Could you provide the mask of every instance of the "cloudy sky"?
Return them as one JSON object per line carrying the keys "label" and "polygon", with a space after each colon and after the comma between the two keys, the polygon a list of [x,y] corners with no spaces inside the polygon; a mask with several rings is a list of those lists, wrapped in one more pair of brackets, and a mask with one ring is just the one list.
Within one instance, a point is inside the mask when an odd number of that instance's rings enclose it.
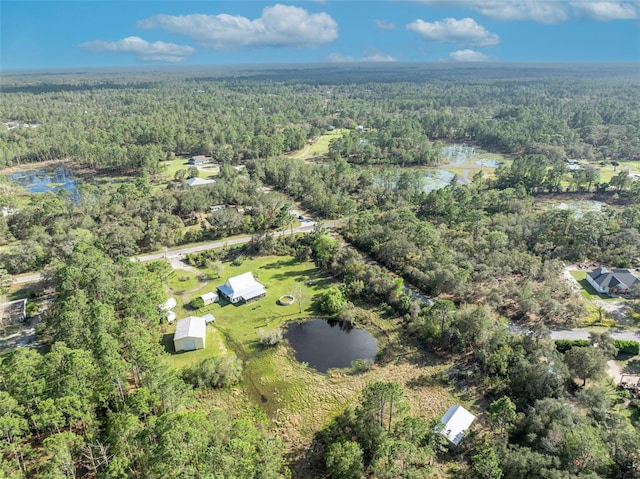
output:
{"label": "cloudy sky", "polygon": [[2,0],[0,7],[0,69],[15,69],[126,66],[144,64],[238,64],[316,62],[468,62],[489,61],[512,62],[605,62],[640,61],[640,0],[331,0],[286,2],[232,1],[58,1]]}

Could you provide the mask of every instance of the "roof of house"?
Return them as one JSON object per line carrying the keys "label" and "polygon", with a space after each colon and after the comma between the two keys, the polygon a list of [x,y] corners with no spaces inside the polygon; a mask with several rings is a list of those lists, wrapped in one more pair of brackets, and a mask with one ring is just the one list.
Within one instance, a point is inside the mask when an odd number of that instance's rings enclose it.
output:
{"label": "roof of house", "polygon": [[640,279],[629,270],[627,269],[614,269],[610,271],[603,267],[600,267],[587,274],[596,284],[603,288],[611,289],[618,286],[622,288],[630,288],[636,284],[640,283]]}
{"label": "roof of house", "polygon": [[451,406],[440,421],[443,425],[442,432],[449,441],[455,445],[458,445],[464,435],[475,419],[475,416],[463,407],[458,405],[459,406]]}
{"label": "roof of house", "polygon": [[218,298],[218,294],[215,292],[210,292],[202,295],[201,296],[202,299],[206,301],[206,300],[210,299],[214,299],[214,300]]}
{"label": "roof of house", "polygon": [[215,180],[198,178],[191,178],[186,181],[186,183],[190,186],[196,186],[215,183]]}
{"label": "roof of house", "polygon": [[190,316],[186,318],[180,319],[177,324],[174,336],[174,341],[185,338],[195,337],[206,338],[206,320],[202,317]]}
{"label": "roof of house", "polygon": [[256,281],[251,272],[245,273],[228,279],[226,283],[218,288],[218,289],[231,299],[240,298],[247,300],[260,296],[266,293],[264,286],[260,282]]}

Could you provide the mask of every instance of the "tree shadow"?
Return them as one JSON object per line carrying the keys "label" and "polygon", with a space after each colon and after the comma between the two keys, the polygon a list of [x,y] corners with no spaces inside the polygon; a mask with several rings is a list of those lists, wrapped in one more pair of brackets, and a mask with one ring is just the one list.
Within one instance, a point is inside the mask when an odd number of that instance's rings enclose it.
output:
{"label": "tree shadow", "polygon": [[640,359],[635,359],[628,361],[624,368],[623,369],[623,373],[628,374],[640,375]]}

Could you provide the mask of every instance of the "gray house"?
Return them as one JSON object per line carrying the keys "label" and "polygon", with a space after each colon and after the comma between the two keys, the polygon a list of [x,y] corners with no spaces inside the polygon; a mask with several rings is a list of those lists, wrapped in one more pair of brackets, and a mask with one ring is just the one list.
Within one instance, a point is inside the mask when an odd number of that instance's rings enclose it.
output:
{"label": "gray house", "polygon": [[616,269],[608,270],[602,266],[588,273],[586,278],[589,283],[599,293],[606,294],[613,297],[629,295],[632,289],[640,284],[640,279],[630,269]]}

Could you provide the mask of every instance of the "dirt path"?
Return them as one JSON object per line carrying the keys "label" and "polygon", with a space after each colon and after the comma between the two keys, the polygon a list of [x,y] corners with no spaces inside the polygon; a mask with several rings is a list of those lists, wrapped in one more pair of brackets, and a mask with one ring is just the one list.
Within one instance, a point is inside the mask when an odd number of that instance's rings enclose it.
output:
{"label": "dirt path", "polygon": [[619,385],[622,379],[622,374],[623,374],[622,370],[614,360],[608,360],[607,363],[607,373],[610,377],[615,385]]}
{"label": "dirt path", "polygon": [[[179,258],[177,257],[170,257],[169,259],[171,267],[175,270],[180,270],[187,271],[194,274],[198,276],[198,278],[202,277],[203,273],[195,268],[189,265]],[[185,304],[190,300],[189,295],[196,292],[201,290],[206,287],[209,283],[209,279],[200,282],[200,285],[196,287],[186,291],[177,291],[169,288],[173,295],[180,295],[182,298],[183,304]]]}

